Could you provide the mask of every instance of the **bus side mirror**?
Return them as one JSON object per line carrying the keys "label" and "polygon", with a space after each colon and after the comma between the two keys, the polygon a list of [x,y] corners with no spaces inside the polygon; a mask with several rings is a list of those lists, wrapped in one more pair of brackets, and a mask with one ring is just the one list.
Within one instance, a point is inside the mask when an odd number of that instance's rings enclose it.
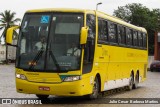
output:
{"label": "bus side mirror", "polygon": [[12,44],[12,43],[13,37],[12,39],[14,31],[15,30],[17,29],[21,26],[13,26],[15,27],[8,28],[6,35],[6,43],[8,44]]}
{"label": "bus side mirror", "polygon": [[88,27],[82,27],[81,29],[80,42],[81,46],[83,44],[86,44],[87,40],[88,32]]}

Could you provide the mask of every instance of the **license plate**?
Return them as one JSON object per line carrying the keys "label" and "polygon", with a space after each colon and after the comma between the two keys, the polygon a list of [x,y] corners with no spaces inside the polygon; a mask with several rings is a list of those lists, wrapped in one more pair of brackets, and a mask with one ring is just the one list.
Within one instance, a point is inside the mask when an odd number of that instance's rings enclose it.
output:
{"label": "license plate", "polygon": [[39,90],[46,91],[50,91],[50,87],[39,86]]}

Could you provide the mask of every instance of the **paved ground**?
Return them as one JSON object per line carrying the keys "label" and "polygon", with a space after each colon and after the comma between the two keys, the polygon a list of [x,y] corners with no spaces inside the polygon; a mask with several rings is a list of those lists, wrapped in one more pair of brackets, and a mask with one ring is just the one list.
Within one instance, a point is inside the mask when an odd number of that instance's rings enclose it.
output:
{"label": "paved ground", "polygon": [[[93,100],[91,101],[80,98],[55,98],[54,96],[50,96],[50,99],[46,101],[43,102],[46,103],[50,103],[53,105],[48,104],[47,107],[52,106],[58,106],[62,107],[66,106],[73,107],[77,106],[82,107],[80,106],[91,107],[103,107],[107,106],[112,107],[125,107],[132,106],[139,107],[146,106],[144,107],[160,106],[160,104],[155,104],[157,105],[151,104],[142,105],[144,104],[135,105],[137,104],[132,105],[122,104],[104,104],[104,103],[107,99],[108,98],[159,98],[160,100],[160,72],[152,72],[148,71],[147,75],[147,79],[144,83],[140,83],[138,89],[133,90],[131,91],[127,91],[115,92],[111,94],[108,95],[108,93],[105,94],[105,97],[102,98],[97,100]],[[0,65],[0,98],[36,98],[35,95],[23,94],[17,93],[15,89],[15,83],[14,76],[15,78],[14,65],[12,64],[8,65]],[[7,105],[7,106],[26,107],[31,106],[29,105]],[[66,102],[70,104],[65,104]],[[99,104],[102,102],[103,102],[103,104]],[[46,106],[44,105],[39,105],[42,106]],[[4,105],[0,105],[0,106],[4,106]],[[59,104],[54,104],[57,103]],[[33,104],[32,106],[34,106]],[[5,106],[6,107],[6,104]]]}

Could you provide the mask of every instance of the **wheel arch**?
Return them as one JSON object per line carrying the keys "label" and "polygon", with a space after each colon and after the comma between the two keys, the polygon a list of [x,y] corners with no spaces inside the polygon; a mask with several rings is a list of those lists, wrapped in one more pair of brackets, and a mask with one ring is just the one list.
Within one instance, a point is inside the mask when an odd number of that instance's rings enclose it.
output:
{"label": "wheel arch", "polygon": [[138,82],[140,82],[139,78],[140,80],[140,71],[138,69],[135,76],[135,79],[137,74],[138,74]]}
{"label": "wheel arch", "polygon": [[133,80],[135,76],[133,75],[135,74],[133,69],[130,74],[131,75],[132,73],[133,78]]}
{"label": "wheel arch", "polygon": [[101,92],[101,77],[99,73],[97,73],[95,79],[97,77],[98,78],[99,86],[99,92]]}

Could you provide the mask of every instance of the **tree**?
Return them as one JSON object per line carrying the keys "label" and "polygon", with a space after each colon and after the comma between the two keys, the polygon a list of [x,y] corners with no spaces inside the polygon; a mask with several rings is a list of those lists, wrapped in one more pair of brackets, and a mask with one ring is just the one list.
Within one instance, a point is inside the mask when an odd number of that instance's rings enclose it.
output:
{"label": "tree", "polygon": [[[14,12],[9,11],[11,10],[5,10],[5,11],[0,13],[1,18],[0,21],[0,30],[3,30],[3,32],[1,36],[0,35],[0,39],[3,38],[4,38],[5,41],[6,39],[6,33],[7,29],[11,27],[11,26],[15,26],[16,24],[14,23],[22,21],[19,19],[21,18],[15,18],[16,13]],[[8,63],[8,46],[5,42],[6,46],[6,63]]]}
{"label": "tree", "polygon": [[153,54],[154,52],[154,36],[155,30],[156,32],[159,28],[160,30],[160,9],[153,9],[152,11],[148,8],[142,5],[142,4],[137,3],[134,3],[130,4],[126,4],[128,5],[118,7],[118,9],[114,11],[114,14],[113,15],[122,19],[125,21],[126,21],[132,24],[146,28],[148,32],[149,48],[149,54]]}

